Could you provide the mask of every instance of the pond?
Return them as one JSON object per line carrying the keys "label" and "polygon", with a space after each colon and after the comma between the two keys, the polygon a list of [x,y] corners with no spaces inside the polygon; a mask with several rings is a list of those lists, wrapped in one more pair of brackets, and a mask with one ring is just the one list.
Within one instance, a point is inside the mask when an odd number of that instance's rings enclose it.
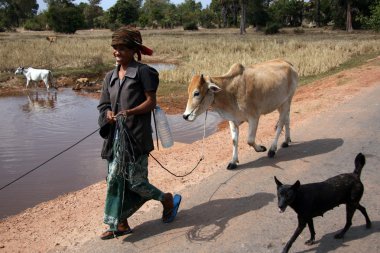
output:
{"label": "pond", "polygon": [[[31,170],[69,147],[98,128],[97,123],[98,112],[96,108],[98,100],[76,95],[71,89],[61,89],[57,92],[48,93],[42,89],[37,90],[31,90],[24,96],[0,98],[0,188],[25,173]],[[19,212],[38,203],[52,199],[62,194],[81,189],[94,183],[104,180],[106,176],[105,161],[100,158],[100,152],[102,141],[99,135],[95,133],[74,147],[8,187],[0,191],[0,219]],[[191,143],[203,137],[203,130],[204,116],[194,122],[190,123],[182,119],[182,115],[167,115],[173,133],[173,137],[176,142]],[[221,120],[216,113],[210,112],[207,119],[206,136],[210,135],[216,131]]]}

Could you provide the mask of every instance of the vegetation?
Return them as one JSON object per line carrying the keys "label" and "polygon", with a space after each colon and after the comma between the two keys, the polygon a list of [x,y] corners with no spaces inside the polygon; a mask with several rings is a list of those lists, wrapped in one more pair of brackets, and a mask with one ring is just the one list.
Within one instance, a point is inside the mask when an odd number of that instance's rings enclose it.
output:
{"label": "vegetation", "polygon": [[[174,63],[178,65],[175,70],[165,71],[160,73],[162,83],[172,83],[177,86],[186,85],[193,74],[198,73],[217,75],[225,73],[233,63],[239,62],[245,65],[249,65],[276,58],[285,58],[294,64],[302,77],[311,76],[326,72],[337,67],[351,59],[361,55],[380,53],[380,34],[368,33],[357,33],[348,34],[344,32],[319,30],[319,31],[304,29],[303,33],[296,32],[291,28],[279,34],[268,36],[249,30],[246,36],[240,37],[237,29],[222,29],[191,31],[184,31],[178,30],[168,31],[142,30],[145,44],[155,49],[153,57],[143,56],[143,62],[161,62]],[[52,33],[43,32],[7,33],[0,37],[0,55],[4,60],[0,61],[0,72],[13,70],[18,66],[28,66],[50,68],[55,73],[59,72],[63,74],[69,69],[81,70],[91,68],[103,73],[113,67],[114,61],[110,45],[111,31],[107,30],[79,31],[74,35],[62,35],[57,37],[57,41],[50,44],[45,37]]]}
{"label": "vegetation", "polygon": [[211,28],[215,27],[222,28],[240,27],[240,34],[246,33],[246,27],[251,25],[258,30],[271,24],[276,24],[280,27],[320,26],[332,25],[336,28],[344,29],[350,32],[355,29],[379,29],[379,0],[244,0],[212,0],[210,6],[204,6],[195,0],[186,0],[182,3],[177,5],[173,4],[168,0],[119,0],[108,10],[103,10],[100,6],[101,0],[90,0],[86,3],[75,4],[73,0],[44,0],[48,6],[47,10],[37,13],[38,7],[37,0],[0,0],[0,30],[11,30],[21,26],[32,30],[51,29],[56,32],[67,33],[75,33],[78,29],[101,28],[115,29],[122,25],[133,25],[152,28],[174,28],[180,26]]}

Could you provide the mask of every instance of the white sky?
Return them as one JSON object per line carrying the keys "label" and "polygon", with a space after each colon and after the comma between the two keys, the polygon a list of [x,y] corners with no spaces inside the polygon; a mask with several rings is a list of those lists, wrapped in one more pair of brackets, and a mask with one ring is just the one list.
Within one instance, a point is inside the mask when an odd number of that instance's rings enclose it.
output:
{"label": "white sky", "polygon": [[[117,0],[102,0],[100,4],[100,6],[104,9],[102,10],[106,10],[115,4]],[[37,0],[37,2],[39,5],[39,11],[46,9],[47,7],[46,3],[42,0]],[[211,0],[196,0],[196,2],[200,2],[202,3],[202,7],[204,8],[211,3]],[[185,1],[183,0],[170,0],[171,3],[176,4],[176,5],[181,3]],[[75,0],[74,2],[77,4],[81,2],[89,2],[85,0]]]}

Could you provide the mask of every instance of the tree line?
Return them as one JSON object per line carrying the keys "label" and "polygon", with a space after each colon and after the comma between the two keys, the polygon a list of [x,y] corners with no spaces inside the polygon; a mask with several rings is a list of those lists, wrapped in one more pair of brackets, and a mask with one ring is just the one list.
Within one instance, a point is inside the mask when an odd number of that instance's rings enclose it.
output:
{"label": "tree line", "polygon": [[103,10],[100,4],[102,0],[90,0],[86,3],[75,4],[72,0],[43,0],[47,5],[47,9],[41,12],[36,0],[0,0],[0,31],[12,30],[18,27],[23,27],[28,30],[51,30],[62,33],[74,33],[79,29],[106,28],[113,30],[123,25],[130,25],[153,28],[172,28],[181,26],[186,30],[195,30],[199,27],[208,28],[220,28],[239,27],[241,34],[245,33],[248,26],[252,26],[257,30],[263,30],[267,33],[275,33],[282,27],[297,27],[304,25],[320,27],[330,25],[337,29],[344,29],[348,31],[355,29],[367,29],[380,30],[380,0],[212,0],[209,6],[205,6],[194,0],[186,0],[180,4],[176,5],[167,0],[118,0],[109,10]]}

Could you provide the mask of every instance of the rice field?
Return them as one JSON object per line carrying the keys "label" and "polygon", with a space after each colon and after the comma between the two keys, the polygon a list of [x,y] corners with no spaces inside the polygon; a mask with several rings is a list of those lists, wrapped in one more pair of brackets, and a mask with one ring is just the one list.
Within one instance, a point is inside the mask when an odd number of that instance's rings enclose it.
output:
{"label": "rice field", "polygon": [[[143,43],[154,50],[154,57],[143,56],[143,62],[152,62],[173,63],[177,64],[177,69],[160,72],[160,79],[169,93],[184,89],[193,74],[200,73],[208,75],[219,75],[225,73],[233,63],[239,62],[245,65],[249,65],[276,58],[283,58],[291,62],[298,70],[301,77],[317,75],[337,67],[353,58],[363,55],[372,55],[380,53],[380,34],[365,32],[355,32],[349,34],[343,31],[310,30],[300,34],[295,34],[291,29],[284,31],[278,35],[266,36],[248,29],[248,34],[240,36],[237,29],[217,30],[203,30],[196,32],[187,32],[179,30],[142,30],[143,38]],[[89,68],[99,68],[105,70],[111,69],[114,62],[110,45],[111,31],[107,30],[96,30],[94,31],[79,31],[73,35],[57,35],[57,42],[51,44],[46,40],[46,36],[55,35],[50,32],[30,32],[0,33],[0,72],[8,71],[10,72],[19,66],[28,66],[53,69],[64,75],[70,69],[83,70]]]}

